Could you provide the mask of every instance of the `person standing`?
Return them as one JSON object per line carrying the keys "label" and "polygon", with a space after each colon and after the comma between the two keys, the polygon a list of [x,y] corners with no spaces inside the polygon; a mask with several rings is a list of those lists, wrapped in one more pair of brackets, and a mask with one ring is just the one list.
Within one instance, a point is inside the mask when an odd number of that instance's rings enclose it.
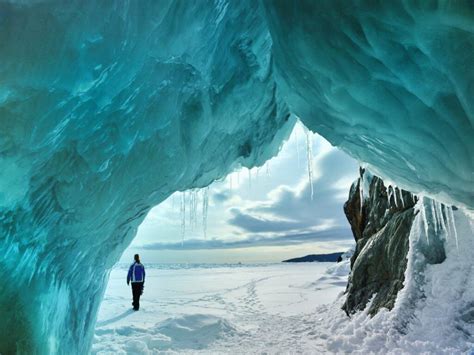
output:
{"label": "person standing", "polygon": [[135,311],[139,311],[139,301],[141,296],[143,292],[144,283],[145,279],[145,268],[143,264],[141,264],[139,255],[135,253],[134,258],[134,263],[130,266],[127,277],[127,285],[131,284],[133,298],[133,302],[132,304]]}

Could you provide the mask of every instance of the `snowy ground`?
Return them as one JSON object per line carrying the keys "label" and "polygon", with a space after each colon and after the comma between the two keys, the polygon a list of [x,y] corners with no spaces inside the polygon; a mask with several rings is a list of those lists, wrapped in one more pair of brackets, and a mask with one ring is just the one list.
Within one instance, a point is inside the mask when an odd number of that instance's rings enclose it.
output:
{"label": "snowy ground", "polygon": [[[137,354],[174,353],[278,353],[299,352],[312,353],[326,348],[324,342],[328,335],[315,330],[322,319],[318,313],[328,307],[345,288],[349,264],[315,263],[293,264],[247,265],[198,267],[184,268],[177,266],[173,268],[147,268],[147,281],[139,312],[131,311],[131,292],[125,282],[126,270],[120,267],[113,270],[107,291],[99,314],[92,354],[119,353]],[[329,266],[332,272],[325,273]]]}
{"label": "snowy ground", "polygon": [[140,312],[131,311],[131,291],[125,284],[126,267],[113,270],[99,316],[92,350],[92,354],[168,354],[172,353],[231,354],[327,353],[428,354],[474,354],[474,263],[472,257],[474,246],[474,220],[456,211],[456,229],[446,226],[445,247],[447,258],[442,264],[426,265],[424,272],[419,271],[424,259],[417,246],[420,238],[425,238],[421,214],[417,215],[410,236],[410,248],[404,287],[398,296],[393,311],[382,310],[371,319],[364,310],[348,318],[341,309],[346,281],[349,270],[348,260],[338,264],[324,263],[215,266],[186,267],[182,266],[147,267],[147,280]]}

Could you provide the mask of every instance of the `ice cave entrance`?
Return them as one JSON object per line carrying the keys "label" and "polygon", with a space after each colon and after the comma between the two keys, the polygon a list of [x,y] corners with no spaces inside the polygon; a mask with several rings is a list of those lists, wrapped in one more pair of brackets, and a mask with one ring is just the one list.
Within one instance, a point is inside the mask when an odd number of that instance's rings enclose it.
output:
{"label": "ice cave entrance", "polygon": [[223,179],[215,182],[207,188],[176,192],[158,206],[152,209],[141,225],[133,242],[120,259],[120,263],[127,263],[135,253],[140,253],[150,263],[201,263],[276,262],[306,253],[326,252],[334,250],[346,249],[351,245],[353,238],[342,208],[346,200],[351,183],[358,177],[358,165],[356,161],[331,145],[322,137],[309,131],[298,121],[288,139],[277,156],[269,160],[262,166],[250,169],[239,168]]}
{"label": "ice cave entrance", "polygon": [[[347,274],[337,275],[318,292],[310,285],[327,267],[327,263],[313,263],[287,264],[280,261],[312,254],[323,254],[348,251],[355,243],[343,209],[351,183],[358,177],[358,165],[356,161],[332,146],[322,137],[309,131],[298,121],[278,155],[261,166],[250,169],[242,168],[203,189],[177,192],[151,211],[141,225],[136,237],[112,271],[107,290],[99,314],[93,351],[107,350],[112,342],[122,342],[124,347],[135,338],[127,332],[125,337],[110,337],[108,331],[129,326],[145,327],[145,332],[171,333],[173,344],[160,346],[164,348],[193,348],[188,343],[182,344],[179,337],[193,338],[195,342],[213,341],[213,334],[182,334],[182,327],[195,328],[201,324],[214,325],[214,332],[221,332],[229,317],[243,324],[246,317],[254,318],[255,322],[272,322],[264,318],[282,310],[288,315],[297,314],[318,304],[331,302],[345,287]],[[130,310],[131,293],[125,282],[125,275],[135,253],[140,254],[149,276],[141,303],[142,313],[136,314]],[[153,346],[145,341],[142,350]]]}

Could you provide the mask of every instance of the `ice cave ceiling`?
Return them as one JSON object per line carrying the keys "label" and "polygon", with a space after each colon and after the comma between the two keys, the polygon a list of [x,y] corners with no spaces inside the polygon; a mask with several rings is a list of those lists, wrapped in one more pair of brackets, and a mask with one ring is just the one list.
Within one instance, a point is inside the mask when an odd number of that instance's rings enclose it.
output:
{"label": "ice cave ceiling", "polygon": [[[61,299],[27,298],[8,288],[0,290],[0,305],[7,310],[14,295],[25,308],[23,313],[5,315],[13,319],[28,318],[30,342],[39,342],[47,350],[64,343],[87,348],[92,332],[83,322],[94,318],[102,292],[90,296],[94,299],[85,312],[77,294],[90,292],[91,284],[79,271],[93,259],[104,270],[103,277],[95,281],[101,290],[107,277],[106,271],[130,242],[148,210],[175,191],[204,186],[228,173],[236,165],[257,166],[276,153],[294,123],[293,112],[310,128],[364,163],[375,173],[409,190],[472,210],[474,206],[473,178],[474,64],[474,3],[470,1],[288,1],[284,0],[260,1],[38,1],[0,2],[0,250],[4,258],[0,263],[0,277],[26,284],[40,296],[53,287],[71,300],[66,307]],[[73,323],[76,335],[59,335],[62,326]],[[52,284],[45,274],[53,268],[57,276]],[[45,321],[56,314],[57,325]],[[84,318],[70,315],[79,309]],[[58,308],[70,310],[58,316]],[[4,350],[12,345],[5,339]]]}

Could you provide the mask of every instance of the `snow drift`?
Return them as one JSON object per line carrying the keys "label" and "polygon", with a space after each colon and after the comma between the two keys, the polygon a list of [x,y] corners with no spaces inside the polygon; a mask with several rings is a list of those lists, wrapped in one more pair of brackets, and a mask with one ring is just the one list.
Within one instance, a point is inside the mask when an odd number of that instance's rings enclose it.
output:
{"label": "snow drift", "polygon": [[158,204],[174,191],[206,186],[238,165],[255,166],[274,155],[294,124],[294,112],[306,125],[366,164],[377,174],[412,192],[421,192],[472,211],[474,205],[472,187],[473,118],[474,48],[474,9],[469,1],[418,4],[357,2],[349,6],[344,2],[224,1],[190,3],[186,1],[94,2],[8,1],[0,4],[0,252],[0,276],[5,283],[0,292],[0,307],[3,319],[0,328],[0,351],[51,353],[67,350],[84,354],[89,348],[98,307],[110,269],[135,235],[136,229],[151,207]]}

